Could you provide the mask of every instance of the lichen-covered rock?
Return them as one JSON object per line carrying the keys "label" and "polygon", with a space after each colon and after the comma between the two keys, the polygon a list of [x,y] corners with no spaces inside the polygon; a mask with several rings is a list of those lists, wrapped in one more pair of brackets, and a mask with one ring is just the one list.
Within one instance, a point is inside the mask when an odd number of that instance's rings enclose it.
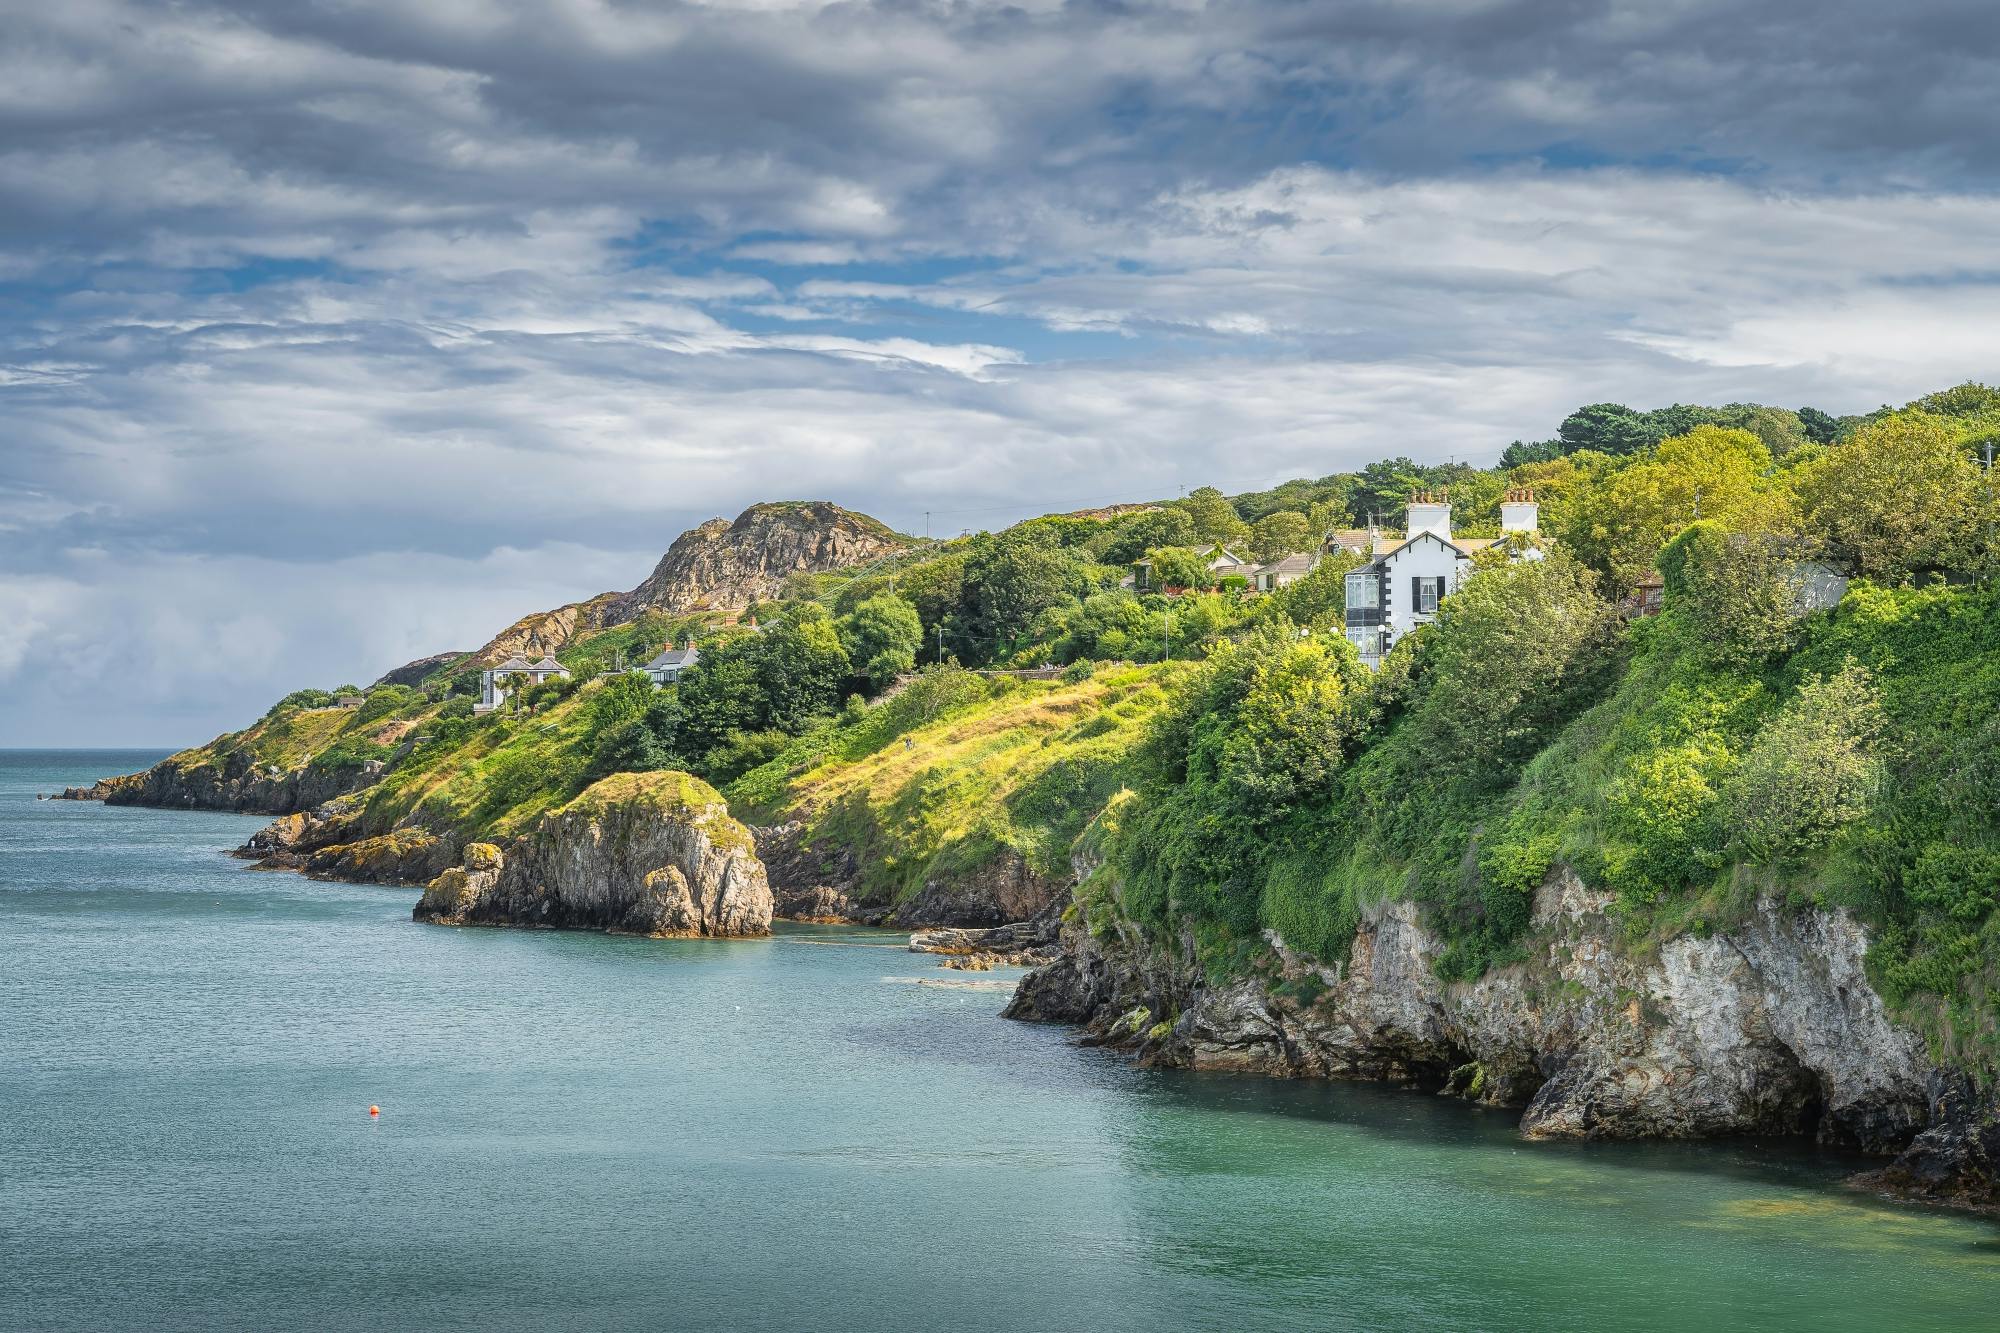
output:
{"label": "lichen-covered rock", "polygon": [[303,868],[312,876],[361,883],[396,884],[421,884],[429,881],[455,860],[455,843],[421,828],[403,827],[378,835],[324,846],[306,855]]}
{"label": "lichen-covered rock", "polygon": [[513,924],[669,936],[739,936],[768,934],[772,913],[770,889],[746,828],[729,816],[720,795],[701,781],[677,772],[614,775],[592,786],[567,805],[548,814],[504,849],[477,843],[467,849],[465,862],[435,877],[414,910],[415,919],[446,924]]}

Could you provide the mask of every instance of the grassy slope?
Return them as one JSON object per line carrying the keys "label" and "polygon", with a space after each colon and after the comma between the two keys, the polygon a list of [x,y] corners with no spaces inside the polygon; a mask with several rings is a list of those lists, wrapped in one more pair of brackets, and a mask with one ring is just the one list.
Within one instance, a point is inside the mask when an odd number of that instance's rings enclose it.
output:
{"label": "grassy slope", "polygon": [[731,786],[729,794],[738,813],[761,822],[800,819],[814,841],[848,848],[863,867],[865,892],[876,901],[902,901],[915,894],[929,878],[971,870],[1005,851],[1019,853],[1037,872],[1057,878],[1066,873],[1071,845],[1084,826],[1128,780],[1128,762],[1149,717],[1165,702],[1168,683],[1190,668],[1174,666],[1108,667],[1079,682],[1026,682],[943,672],[867,711],[849,714]]}

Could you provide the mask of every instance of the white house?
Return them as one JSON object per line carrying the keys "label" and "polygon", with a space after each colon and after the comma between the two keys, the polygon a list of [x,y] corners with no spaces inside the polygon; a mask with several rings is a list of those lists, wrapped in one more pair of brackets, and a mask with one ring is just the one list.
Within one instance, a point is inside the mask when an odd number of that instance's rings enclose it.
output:
{"label": "white house", "polygon": [[484,670],[481,676],[481,696],[474,708],[475,714],[490,712],[500,707],[510,695],[509,678],[517,675],[529,679],[534,686],[552,678],[570,678],[571,672],[553,657],[545,655],[541,660],[531,664],[517,654],[501,664]]}
{"label": "white house", "polygon": [[1541,552],[1531,541],[1538,528],[1538,507],[1530,490],[1509,490],[1501,507],[1502,538],[1455,538],[1452,534],[1449,502],[1443,494],[1419,493],[1408,506],[1407,531],[1401,540],[1377,542],[1372,560],[1345,576],[1345,627],[1348,638],[1355,644],[1365,665],[1376,666],[1395,642],[1410,631],[1434,619],[1441,604],[1471,570],[1474,552],[1504,542],[1512,559],[1541,559]]}
{"label": "white house", "polygon": [[696,665],[700,656],[699,650],[691,644],[683,648],[666,648],[643,666],[632,668],[633,671],[648,676],[656,687],[678,683],[683,673]]}

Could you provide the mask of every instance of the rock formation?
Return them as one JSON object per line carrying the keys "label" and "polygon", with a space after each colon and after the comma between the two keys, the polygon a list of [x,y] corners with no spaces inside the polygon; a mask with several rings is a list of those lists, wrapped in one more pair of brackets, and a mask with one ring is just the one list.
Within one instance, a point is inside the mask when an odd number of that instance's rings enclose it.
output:
{"label": "rock formation", "polygon": [[65,788],[58,799],[100,800],[113,805],[203,809],[272,814],[286,814],[310,809],[374,783],[385,769],[380,760],[350,767],[324,767],[308,764],[287,770],[257,763],[244,751],[234,751],[217,762],[188,762],[189,751],[172,757],[142,772],[103,779],[88,788]]}
{"label": "rock formation", "polygon": [[599,781],[504,848],[481,842],[467,848],[465,863],[437,875],[414,910],[415,919],[445,924],[506,924],[589,929],[664,936],[735,936],[767,934],[773,912],[770,890],[746,828],[729,816],[720,795],[701,781],[675,771],[616,775]]}
{"label": "rock formation", "polygon": [[1363,920],[1346,959],[1330,964],[1298,954],[1272,933],[1263,965],[1248,975],[1211,983],[1188,937],[1162,944],[1110,911],[1093,932],[1080,909],[1062,927],[1062,956],[1024,979],[1006,1013],[1014,1018],[1085,1024],[1093,1040],[1132,1048],[1151,1063],[1285,1076],[1356,1078],[1402,1082],[1521,1111],[1522,1132],[1537,1138],[1689,1137],[1756,1133],[1813,1135],[1822,1144],[1902,1157],[1868,1183],[1974,1206],[2000,1206],[2000,1124],[1970,1082],[1934,1071],[1918,1038],[1893,1022],[1865,978],[1866,934],[1847,914],[1760,902],[1744,923],[1709,936],[1681,935],[1649,951],[1624,946],[1606,912],[1610,900],[1560,870],[1536,894],[1529,960],[1468,983],[1444,982],[1433,966],[1443,949],[1410,904],[1378,904]]}
{"label": "rock formation", "polygon": [[614,600],[605,623],[620,624],[649,612],[680,614],[698,611],[735,611],[778,594],[786,578],[795,573],[820,573],[860,564],[905,550],[905,543],[880,522],[826,501],[761,503],[743,512],[736,520],[713,519],[679,536],[643,584]]}
{"label": "rock formation", "polygon": [[566,647],[579,636],[601,629],[608,623],[608,611],[618,598],[619,594],[605,593],[588,600],[525,616],[498,634],[473,655],[469,664],[484,667],[497,665],[517,655],[533,661]]}

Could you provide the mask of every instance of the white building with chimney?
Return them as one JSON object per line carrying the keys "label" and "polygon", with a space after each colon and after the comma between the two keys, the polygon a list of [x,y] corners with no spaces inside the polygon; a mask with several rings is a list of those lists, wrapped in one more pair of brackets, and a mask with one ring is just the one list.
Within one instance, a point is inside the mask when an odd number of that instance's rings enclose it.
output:
{"label": "white building with chimney", "polygon": [[1538,530],[1538,507],[1530,490],[1517,489],[1506,492],[1501,508],[1501,538],[1453,537],[1449,499],[1442,493],[1419,493],[1408,506],[1406,533],[1399,539],[1377,537],[1370,562],[1345,576],[1345,630],[1366,665],[1373,668],[1403,635],[1434,620],[1443,602],[1472,571],[1474,553],[1501,544],[1511,559],[1541,559],[1542,553],[1534,541]]}

